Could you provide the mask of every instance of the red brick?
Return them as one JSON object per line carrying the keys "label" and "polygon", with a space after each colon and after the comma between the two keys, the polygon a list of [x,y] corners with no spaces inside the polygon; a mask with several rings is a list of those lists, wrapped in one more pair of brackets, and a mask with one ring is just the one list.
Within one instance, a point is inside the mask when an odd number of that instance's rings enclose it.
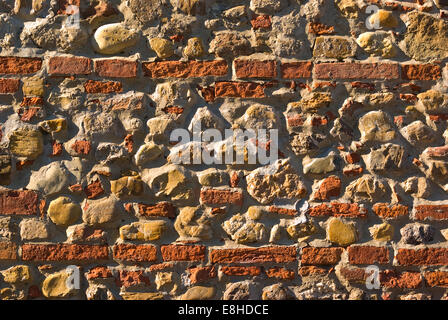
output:
{"label": "red brick", "polygon": [[320,185],[318,189],[313,195],[313,198],[317,200],[329,200],[331,196],[332,197],[337,197],[340,195],[341,185],[341,181],[338,177],[332,176],[331,177],[325,178]]}
{"label": "red brick", "polygon": [[140,203],[138,205],[139,210],[139,214],[144,217],[160,217],[175,218],[176,214],[176,207],[174,207],[171,203],[167,202],[160,202],[154,205],[148,205]]}
{"label": "red brick", "polygon": [[401,217],[406,216],[409,214],[408,209],[408,207],[400,204],[393,205],[389,205],[385,203],[377,203],[372,208],[374,213],[380,217],[385,219],[390,218],[397,218]]}
{"label": "red brick", "polygon": [[77,140],[71,145],[71,149],[76,153],[79,155],[88,155],[91,150],[91,145],[90,141],[86,140]]}
{"label": "red brick", "polygon": [[280,207],[274,206],[270,206],[269,208],[269,212],[279,214],[291,216],[294,216],[298,214],[298,212],[296,209],[292,209]]}
{"label": "red brick", "polygon": [[24,97],[20,105],[21,107],[34,106],[42,106],[44,103],[44,99],[41,97]]}
{"label": "red brick", "polygon": [[0,260],[17,260],[18,255],[17,254],[17,246],[15,243],[6,241],[0,241]]}
{"label": "red brick", "polygon": [[295,114],[297,115],[291,115],[287,116],[287,123],[289,127],[299,127],[304,125],[306,119],[303,118],[302,115],[298,114],[299,115]]}
{"label": "red brick", "polygon": [[359,162],[361,159],[360,155],[357,153],[350,153],[348,154],[347,154],[345,158],[348,163],[353,164]]}
{"label": "red brick", "polygon": [[272,60],[268,60],[264,61],[260,60],[239,59],[234,61],[235,74],[239,78],[275,78],[277,75],[277,65],[276,61]]}
{"label": "red brick", "polygon": [[301,261],[302,265],[332,265],[336,264],[340,261],[341,255],[344,249],[339,247],[322,248],[308,247],[304,247],[302,251]]}
{"label": "red brick", "polygon": [[38,196],[36,192],[29,190],[9,190],[5,191],[0,191],[0,215],[33,215],[37,214],[38,207],[39,205]]}
{"label": "red brick", "polygon": [[348,249],[349,264],[389,264],[389,249],[385,247],[365,246],[350,246]]}
{"label": "red brick", "polygon": [[322,63],[314,65],[314,74],[319,79],[379,79],[388,80],[399,79],[400,76],[398,64],[386,63]]}
{"label": "red brick", "polygon": [[421,286],[422,282],[422,278],[420,273],[416,272],[398,272],[394,270],[385,270],[380,273],[380,281],[381,285],[387,288],[402,288],[415,289]]}
{"label": "red brick", "polygon": [[301,277],[305,277],[315,275],[320,275],[327,274],[329,271],[324,268],[313,266],[302,266],[301,268],[300,266],[299,272],[298,272]]}
{"label": "red brick", "polygon": [[225,266],[221,267],[221,270],[225,275],[230,276],[255,276],[260,275],[261,271],[260,267],[252,266],[247,267],[243,266]]}
{"label": "red brick", "polygon": [[84,83],[84,88],[87,93],[102,93],[104,94],[116,92],[122,92],[122,86],[121,82],[109,81],[99,81],[89,80]]}
{"label": "red brick", "polygon": [[208,281],[212,278],[218,277],[217,276],[217,272],[215,267],[213,266],[209,266],[205,267],[197,267],[188,269],[189,273],[190,273],[189,278],[191,282],[191,284],[195,284]]}
{"label": "red brick", "polygon": [[261,84],[252,82],[235,82],[229,81],[231,82],[216,82],[215,87],[215,97],[225,97],[246,98],[265,98],[265,86]]}
{"label": "red brick", "polygon": [[331,202],[331,205],[324,203],[320,205],[316,206],[310,208],[309,213],[310,216],[320,217],[327,216],[344,217],[353,218],[357,217],[364,218],[366,217],[367,211],[365,208],[361,207],[356,203],[347,203]]}
{"label": "red brick", "polygon": [[168,263],[165,262],[163,263],[152,265],[149,267],[149,271],[151,272],[164,270],[169,269],[174,267],[174,263],[170,262]]}
{"label": "red brick", "polygon": [[186,62],[176,61],[147,62],[142,64],[143,72],[145,76],[153,78],[189,78],[211,76],[226,76],[228,72],[228,66],[226,60],[215,60],[213,61],[190,61]]}
{"label": "red brick", "polygon": [[366,271],[362,268],[354,267],[341,267],[339,273],[340,271],[341,276],[347,280],[347,281],[357,283],[365,283],[366,279],[367,279],[367,275]]}
{"label": "red brick", "polygon": [[311,22],[308,27],[308,32],[311,33],[319,35],[324,35],[333,34],[334,32],[334,28],[333,26],[329,26],[319,23],[315,22]]}
{"label": "red brick", "polygon": [[67,244],[24,244],[22,247],[22,260],[27,261],[79,261],[102,260],[107,260],[109,256],[108,251],[108,246],[102,245],[89,245]]}
{"label": "red brick", "polygon": [[29,74],[34,73],[40,70],[42,66],[42,59],[38,58],[16,57],[0,57],[0,74]]}
{"label": "red brick", "polygon": [[312,62],[306,61],[297,61],[299,62],[294,62],[282,63],[281,66],[281,77],[285,79],[293,79],[306,78],[310,78],[312,74],[312,69],[313,67]]}
{"label": "red brick", "polygon": [[402,66],[402,78],[406,80],[439,80],[442,76],[442,70],[440,65],[434,64],[407,64]]}
{"label": "red brick", "polygon": [[448,288],[448,272],[446,271],[435,271],[433,272],[425,272],[424,275],[427,284],[431,287],[443,287]]}
{"label": "red brick", "polygon": [[113,276],[112,271],[107,267],[103,266],[99,266],[97,267],[91,268],[87,274],[86,277],[88,280],[95,279],[99,279],[112,278]]}
{"label": "red brick", "polygon": [[51,57],[49,61],[49,66],[48,73],[51,75],[59,75],[63,76],[76,75],[89,75],[92,71],[92,64],[91,59],[85,57],[65,56],[57,56],[55,57]]}
{"label": "red brick", "polygon": [[400,265],[448,265],[448,248],[426,248],[422,249],[399,249],[396,258]]}
{"label": "red brick", "polygon": [[212,205],[218,205],[233,204],[241,206],[243,203],[243,194],[241,190],[237,189],[238,190],[232,189],[202,189],[200,193],[201,202],[205,204]]}
{"label": "red brick", "polygon": [[104,190],[100,181],[101,180],[97,180],[92,182],[84,188],[84,192],[86,195],[87,199],[94,199],[103,194],[104,192]]}
{"label": "red brick", "polygon": [[162,257],[164,261],[201,261],[205,259],[205,253],[206,247],[201,245],[166,245],[161,247]]}
{"label": "red brick", "polygon": [[143,275],[143,270],[134,271],[120,270],[117,278],[116,281],[117,286],[126,288],[142,284],[149,286],[150,285],[150,281],[148,277]]}
{"label": "red brick", "polygon": [[118,244],[113,247],[113,255],[114,259],[123,261],[136,262],[153,262],[157,260],[157,251],[155,246],[151,245],[145,245],[123,244]]}
{"label": "red brick", "polygon": [[251,24],[253,29],[255,30],[262,29],[270,29],[272,26],[272,21],[270,16],[268,15],[254,15],[254,16],[251,20]]}
{"label": "red brick", "polygon": [[415,219],[422,220],[448,220],[448,205],[420,205],[415,207]]}
{"label": "red brick", "polygon": [[278,263],[287,262],[292,262],[296,261],[296,246],[279,246],[277,247],[244,248],[230,249],[213,249],[210,253],[210,263],[255,263],[274,262]]}
{"label": "red brick", "polygon": [[285,268],[277,267],[273,267],[266,270],[266,275],[270,278],[275,278],[281,280],[293,280],[295,277],[295,272],[291,270]]}
{"label": "red brick", "polygon": [[121,78],[132,78],[137,76],[138,65],[137,61],[122,59],[104,59],[98,60],[94,60],[94,67],[95,71],[98,75],[102,77]]}
{"label": "red brick", "polygon": [[19,86],[20,82],[19,79],[0,79],[0,94],[8,94],[17,92],[19,90]]}

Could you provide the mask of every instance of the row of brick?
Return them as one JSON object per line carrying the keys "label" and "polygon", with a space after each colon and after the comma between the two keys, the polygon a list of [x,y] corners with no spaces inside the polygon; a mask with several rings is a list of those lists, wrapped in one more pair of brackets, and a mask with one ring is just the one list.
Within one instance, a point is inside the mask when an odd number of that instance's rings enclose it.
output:
{"label": "row of brick", "polygon": [[[391,249],[385,246],[353,245],[345,249],[341,247],[333,247],[323,248],[309,247],[303,248],[299,255],[296,246],[275,246],[255,248],[220,249],[209,249],[209,261],[213,264],[232,264],[237,263],[248,264],[274,262],[272,263],[288,263],[295,262],[299,258],[302,265],[336,265],[341,259],[342,253],[347,250],[349,263],[353,265],[386,265],[391,263]],[[21,249],[21,257],[23,261],[100,261],[109,259],[109,247],[105,245],[53,244],[22,244]],[[400,248],[396,251],[395,259],[400,266],[448,266],[448,247],[427,247],[418,249]],[[157,250],[156,246],[148,244],[137,245],[133,244],[117,244],[112,247],[113,258],[120,261],[135,262],[157,262]],[[161,245],[161,252],[163,261],[205,261],[207,248],[202,245]],[[18,260],[18,248],[16,244],[3,240],[0,244],[0,260]]]}
{"label": "row of brick", "polygon": [[[38,194],[34,191],[30,190],[9,190],[0,192],[0,215],[34,215],[38,213],[40,203]],[[367,209],[355,203],[343,203],[334,201],[330,203],[324,203],[313,206],[309,209],[308,214],[313,217],[328,217],[332,216],[350,218],[367,218]],[[231,204],[242,206],[243,202],[243,193],[241,189],[237,188],[225,189],[203,188],[200,194],[201,203],[213,206],[219,206]],[[414,218],[417,220],[424,220],[428,219],[437,220],[448,220],[448,205],[444,204],[421,204],[414,207]],[[174,218],[176,209],[170,202],[160,202],[154,205],[140,203],[138,206],[139,214],[143,216],[154,217],[161,217]],[[391,205],[384,203],[378,203],[372,206],[373,212],[378,216],[384,219],[391,219],[409,216],[409,207],[399,204]],[[269,211],[275,213],[292,216],[299,214],[296,210],[281,208],[282,207],[271,206]]]}
{"label": "row of brick", "polygon": [[[348,62],[324,63],[315,63],[308,61],[282,62],[273,60],[235,59],[234,64],[236,77],[243,79],[248,78],[271,79],[277,78],[292,79],[311,78],[314,72],[314,78],[327,80],[334,79],[406,80],[437,80],[442,78],[442,67],[438,64],[415,64]],[[138,76],[139,61],[121,58],[101,59],[91,59],[86,57],[70,56],[56,56],[48,58],[48,75],[55,76],[89,75],[95,72],[99,77],[118,78],[133,78]],[[225,60],[213,60],[209,61],[176,61],[142,62],[141,64],[144,76],[154,78],[189,78],[211,76],[219,77],[228,75],[229,66]],[[42,68],[43,62],[42,58],[11,57],[0,57],[0,74],[30,74],[38,72]]]}

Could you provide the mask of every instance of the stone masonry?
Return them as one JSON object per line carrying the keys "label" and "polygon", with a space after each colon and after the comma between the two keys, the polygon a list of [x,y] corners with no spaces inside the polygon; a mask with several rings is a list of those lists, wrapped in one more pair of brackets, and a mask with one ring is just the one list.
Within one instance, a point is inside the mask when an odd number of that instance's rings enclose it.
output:
{"label": "stone masonry", "polygon": [[[217,299],[327,299],[448,300],[448,4],[447,0],[4,0],[0,1],[0,299],[86,299],[90,300]],[[178,145],[170,136],[178,127],[191,131],[198,124],[204,129],[277,129],[279,133],[278,160],[272,164],[180,164],[173,161]],[[371,266],[379,269],[377,288],[368,288]],[[78,279],[80,287],[69,284]]]}

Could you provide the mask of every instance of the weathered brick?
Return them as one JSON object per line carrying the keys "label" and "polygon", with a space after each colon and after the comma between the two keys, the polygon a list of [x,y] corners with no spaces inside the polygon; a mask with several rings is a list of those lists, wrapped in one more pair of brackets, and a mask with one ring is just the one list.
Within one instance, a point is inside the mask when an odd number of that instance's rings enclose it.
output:
{"label": "weathered brick", "polygon": [[34,73],[40,70],[42,66],[42,59],[38,58],[16,57],[0,57],[0,74],[29,74]]}
{"label": "weathered brick", "polygon": [[142,64],[143,72],[145,76],[153,78],[189,78],[211,76],[225,76],[228,72],[228,66],[226,60],[215,60],[213,61],[190,61],[186,62],[176,61],[147,62]]}
{"label": "weathered brick", "polygon": [[95,59],[94,62],[94,67],[95,71],[98,75],[102,77],[119,78],[132,78],[137,76],[138,66],[138,62],[134,60],[120,59]]}
{"label": "weathered brick", "polygon": [[389,205],[386,203],[376,203],[372,208],[374,213],[380,217],[385,219],[392,218],[397,218],[405,216],[408,216],[409,212],[408,207],[400,204],[393,205]]}
{"label": "weathered brick", "polygon": [[122,92],[122,86],[121,82],[109,81],[99,81],[89,80],[84,83],[84,88],[87,93],[102,93],[104,94],[116,92]]}
{"label": "weathered brick", "polygon": [[8,79],[4,78],[6,79],[0,79],[0,94],[11,94],[16,92],[19,90],[20,80],[18,79]]}
{"label": "weathered brick", "polygon": [[234,61],[235,74],[239,78],[275,78],[277,75],[277,64],[275,60],[268,60],[264,61],[260,60],[238,59]]}
{"label": "weathered brick", "polygon": [[399,66],[400,65],[391,63],[322,63],[314,65],[314,75],[319,79],[368,79],[389,80],[400,79]]}
{"label": "weathered brick", "polygon": [[138,204],[139,214],[144,217],[160,217],[175,218],[176,214],[176,207],[174,207],[171,203],[167,202],[160,202],[154,205],[141,204],[143,203]]}
{"label": "weathered brick", "polygon": [[298,272],[301,277],[304,277],[316,275],[323,275],[329,273],[329,270],[326,269],[321,267],[311,266],[304,266],[302,265],[299,270]]}
{"label": "weathered brick", "polygon": [[279,246],[277,247],[244,248],[230,249],[214,249],[210,251],[210,263],[242,263],[246,264],[255,263],[274,262],[278,263],[287,262],[292,262],[296,261],[296,246]]}
{"label": "weathered brick", "polygon": [[341,185],[341,179],[335,176],[330,176],[332,177],[325,178],[322,182],[319,187],[314,193],[312,197],[317,200],[329,200],[331,196],[332,197],[337,197],[340,195]]}
{"label": "weathered brick", "polygon": [[218,205],[233,204],[241,206],[243,202],[243,192],[239,189],[213,189],[207,188],[201,190],[200,195],[201,202],[205,204],[212,205]]}
{"label": "weathered brick", "polygon": [[223,273],[229,276],[255,276],[260,275],[261,271],[260,267],[252,266],[247,267],[243,266],[225,266],[221,267],[222,274]]}
{"label": "weathered brick", "polygon": [[191,284],[195,284],[208,281],[213,278],[217,277],[217,270],[215,266],[208,266],[206,267],[196,267],[188,269],[189,273],[189,278],[191,282]]}
{"label": "weathered brick", "polygon": [[84,192],[88,200],[89,199],[94,199],[103,194],[104,192],[104,188],[103,188],[101,183],[100,180],[97,180],[90,183],[84,188]]}
{"label": "weathered brick", "polygon": [[224,97],[245,98],[261,98],[265,97],[265,86],[261,84],[252,82],[235,82],[229,81],[231,82],[216,82],[215,87],[215,97]]}
{"label": "weathered brick", "polygon": [[143,274],[143,270],[134,271],[124,270],[120,270],[116,279],[116,282],[117,286],[126,288],[142,284],[148,286],[150,285],[150,281],[148,277]]}
{"label": "weathered brick", "polygon": [[406,80],[437,80],[442,78],[442,70],[439,64],[405,64],[401,66],[402,70],[402,78]]}
{"label": "weathered brick", "polygon": [[88,280],[97,279],[113,278],[113,275],[112,270],[107,267],[103,266],[99,266],[90,269],[87,274],[86,277]]}
{"label": "weathered brick", "polygon": [[356,267],[341,267],[339,271],[342,277],[346,279],[347,281],[357,283],[365,283],[367,276],[365,269]]}
{"label": "weathered brick", "polygon": [[71,145],[71,149],[77,154],[82,155],[88,155],[91,150],[91,142],[87,140],[77,140]]}
{"label": "weathered brick", "polygon": [[400,265],[448,265],[448,248],[434,248],[412,249],[407,249],[403,248],[398,250],[398,252],[395,258]]}
{"label": "weathered brick", "polygon": [[285,79],[291,79],[310,78],[312,74],[312,69],[313,67],[312,62],[306,61],[299,61],[295,62],[286,62],[281,64],[281,77]]}
{"label": "weathered brick", "polygon": [[304,247],[302,251],[301,261],[302,265],[331,265],[336,264],[340,261],[341,255],[344,249],[340,247],[321,248],[309,247]]}
{"label": "weathered brick", "polygon": [[308,27],[308,32],[311,33],[319,35],[326,35],[333,34],[334,32],[334,28],[333,26],[329,26],[319,23],[315,22],[311,22]]}
{"label": "weathered brick", "polygon": [[286,208],[274,206],[270,206],[269,208],[269,212],[283,215],[294,216],[298,214],[298,211],[295,209]]}
{"label": "weathered brick", "polygon": [[285,268],[277,267],[273,267],[266,270],[266,275],[270,278],[275,278],[281,280],[293,280],[295,277],[295,272],[291,270]]}
{"label": "weathered brick", "polygon": [[448,288],[448,272],[446,271],[435,271],[433,272],[425,272],[424,275],[427,285],[431,287],[443,287]]}
{"label": "weathered brick", "polygon": [[250,22],[251,22],[252,27],[254,30],[263,29],[270,29],[272,26],[272,21],[270,16],[268,15],[254,15]]}
{"label": "weathered brick", "polygon": [[15,243],[7,241],[0,241],[0,260],[17,260],[18,255],[17,254],[17,246]]}
{"label": "weathered brick", "polygon": [[350,246],[348,249],[348,256],[350,264],[388,264],[390,260],[389,257],[389,249],[385,247],[367,246]]}
{"label": "weathered brick", "polygon": [[48,63],[48,73],[51,75],[69,76],[72,75],[89,75],[92,71],[92,63],[91,59],[85,57],[65,56],[54,56],[56,57],[51,57]]}
{"label": "weathered brick", "polygon": [[10,190],[6,191],[0,191],[0,215],[33,215],[37,214],[39,204],[38,197],[37,193],[33,191],[29,190]]}
{"label": "weathered brick", "polygon": [[448,205],[419,205],[415,207],[415,219],[420,220],[448,220]]}
{"label": "weathered brick", "polygon": [[415,289],[421,286],[422,282],[422,278],[420,273],[416,272],[398,272],[394,270],[385,270],[380,273],[380,281],[381,285],[387,288],[402,288]]}
{"label": "weathered brick", "polygon": [[104,245],[90,245],[68,244],[24,244],[22,247],[22,260],[27,261],[80,261],[103,260],[107,260],[109,256],[108,247]]}
{"label": "weathered brick", "polygon": [[118,244],[113,247],[113,258],[119,260],[123,261],[136,262],[153,262],[157,260],[157,250],[155,246],[151,245],[145,245],[123,244]]}
{"label": "weathered brick", "polygon": [[164,261],[201,261],[205,259],[205,253],[206,247],[201,245],[167,245],[161,247],[162,257]]}
{"label": "weathered brick", "polygon": [[331,206],[325,203],[310,208],[309,213],[310,216],[319,217],[328,216],[343,217],[352,218],[356,217],[365,218],[367,213],[367,211],[364,207],[360,207],[357,203],[347,203],[331,202]]}

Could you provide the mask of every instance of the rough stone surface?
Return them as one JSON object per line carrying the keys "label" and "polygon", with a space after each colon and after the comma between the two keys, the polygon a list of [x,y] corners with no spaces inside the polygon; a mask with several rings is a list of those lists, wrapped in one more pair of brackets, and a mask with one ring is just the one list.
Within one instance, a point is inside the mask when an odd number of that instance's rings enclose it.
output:
{"label": "rough stone surface", "polygon": [[[1,0],[0,13],[0,299],[174,300],[193,299],[242,300],[352,300],[448,299],[448,235],[448,25],[446,0],[391,1],[357,0]],[[368,265],[380,266],[380,290],[369,290],[365,285]],[[79,268],[80,288],[73,290],[66,285],[68,266]]]}

